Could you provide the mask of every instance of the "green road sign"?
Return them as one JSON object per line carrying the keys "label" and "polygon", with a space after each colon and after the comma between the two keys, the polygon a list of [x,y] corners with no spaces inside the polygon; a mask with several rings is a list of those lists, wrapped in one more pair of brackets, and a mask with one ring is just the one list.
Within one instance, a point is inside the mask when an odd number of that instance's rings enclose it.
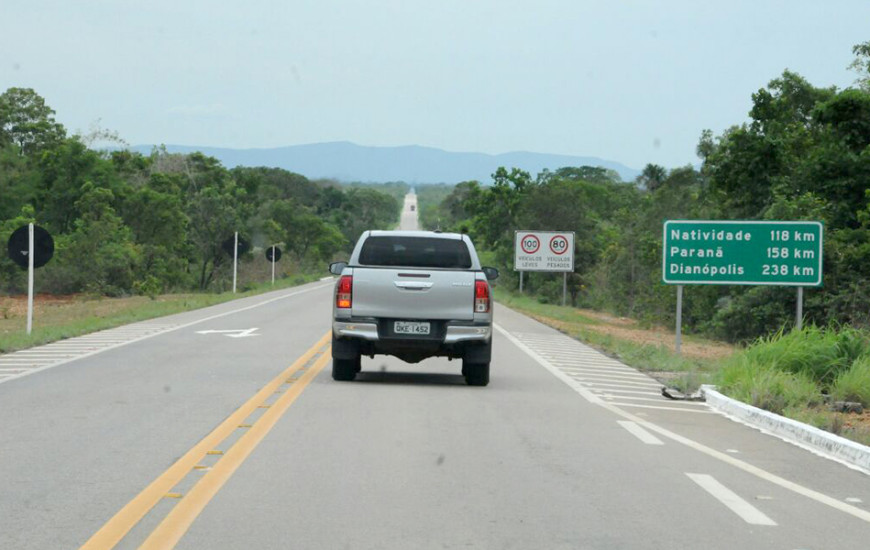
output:
{"label": "green road sign", "polygon": [[669,220],[664,223],[663,254],[663,281],[667,284],[685,285],[690,284],[808,286],[821,286],[822,280],[823,224],[815,221],[737,221]]}

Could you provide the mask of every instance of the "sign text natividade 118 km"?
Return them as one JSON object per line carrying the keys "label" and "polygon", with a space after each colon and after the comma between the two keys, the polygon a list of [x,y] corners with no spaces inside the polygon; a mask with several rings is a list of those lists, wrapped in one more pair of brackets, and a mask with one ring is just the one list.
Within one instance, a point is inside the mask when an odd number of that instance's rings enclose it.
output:
{"label": "sign text natividade 118 km", "polygon": [[822,253],[823,227],[820,222],[780,221],[707,221],[669,220],[664,223],[663,282],[670,284],[719,284],[797,286],[819,286],[822,282]]}

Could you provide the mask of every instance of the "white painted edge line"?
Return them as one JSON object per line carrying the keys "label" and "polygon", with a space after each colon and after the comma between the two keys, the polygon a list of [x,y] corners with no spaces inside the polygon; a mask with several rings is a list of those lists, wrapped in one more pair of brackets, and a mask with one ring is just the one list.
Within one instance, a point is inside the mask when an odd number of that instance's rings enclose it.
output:
{"label": "white painted edge line", "polygon": [[665,445],[662,441],[635,423],[630,421],[620,420],[617,423],[645,444],[652,445]]}
{"label": "white painted edge line", "polygon": [[712,409],[737,422],[750,426],[826,458],[831,459],[866,474],[870,474],[870,448],[837,435],[730,398],[715,390],[714,386],[704,385],[702,389],[708,403]]}
{"label": "white painted edge line", "polygon": [[498,323],[493,323],[493,328],[503,335],[517,347],[523,351],[552,374],[573,389],[590,403],[604,405],[603,401],[596,395],[569,376],[560,369],[549,362],[521,341],[512,335]]}
{"label": "white painted edge line", "polygon": [[638,390],[648,388],[660,388],[660,385],[620,382],[615,381],[611,382],[594,380],[586,380],[581,377],[575,376],[574,379],[582,382],[586,387],[595,388],[605,388],[609,387],[620,388],[636,389]]}
{"label": "white painted edge line", "polygon": [[26,376],[82,359],[110,350],[148,339],[157,336],[234,314],[263,306],[281,300],[332,286],[331,284],[314,286],[309,288],[295,291],[244,307],[199,319],[183,324],[174,326],[165,330],[149,333],[140,337],[102,348],[30,370],[11,377],[0,380],[0,384],[20,379]]}
{"label": "white painted edge line", "polygon": [[[600,396],[608,400],[613,399],[636,401],[647,401],[661,404],[666,403],[672,403],[659,395],[659,398],[650,398],[625,395],[600,394]],[[695,407],[707,408],[706,404],[701,402],[690,402],[686,401],[678,403],[681,405],[687,406],[688,408]]]}
{"label": "white painted edge line", "polygon": [[670,411],[678,411],[686,413],[703,414],[714,414],[713,412],[705,409],[703,410],[696,409],[667,406],[646,405],[633,403],[613,403],[609,401],[607,402],[620,407],[641,408],[646,409],[654,409]]}
{"label": "white painted edge line", "polygon": [[498,324],[493,323],[494,328],[520,349],[591,403],[597,404],[618,416],[636,423],[650,431],[672,440],[780,487],[798,494],[864,521],[870,524],[870,511],[859,508],[766,471],[749,463],[678,434],[604,401],[554,367]]}
{"label": "white painted edge line", "polygon": [[767,526],[777,526],[775,522],[751,504],[723,485],[712,476],[705,474],[701,474],[685,473],[692,480],[749,524]]}
{"label": "white painted edge line", "polygon": [[613,394],[618,393],[622,394],[645,395],[653,395],[661,397],[661,393],[659,392],[639,391],[623,389],[615,388],[589,388],[594,392],[601,394]]}

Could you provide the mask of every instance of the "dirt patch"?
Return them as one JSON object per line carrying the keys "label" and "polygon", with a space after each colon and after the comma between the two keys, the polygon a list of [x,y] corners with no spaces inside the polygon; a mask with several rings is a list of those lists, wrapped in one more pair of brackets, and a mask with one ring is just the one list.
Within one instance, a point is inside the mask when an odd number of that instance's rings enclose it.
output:
{"label": "dirt patch", "polygon": [[[675,335],[663,329],[643,329],[627,328],[622,326],[600,325],[589,325],[587,329],[603,334],[630,341],[637,344],[663,346],[673,351],[675,346]],[[702,359],[720,359],[733,354],[734,348],[725,344],[719,344],[708,342],[702,344],[684,340],[681,346],[681,353],[687,357]]]}
{"label": "dirt patch", "polygon": [[[26,316],[27,312],[27,296],[0,296],[0,317],[19,317]],[[81,296],[69,295],[59,295],[37,294],[34,297],[34,313],[49,307],[57,307],[67,305],[83,299]]]}
{"label": "dirt patch", "polygon": [[584,317],[590,318],[597,321],[611,325],[618,326],[635,326],[638,324],[636,320],[624,317],[618,317],[599,311],[584,309],[577,309],[576,311]]}
{"label": "dirt patch", "polygon": [[[593,317],[602,324],[577,324],[553,319],[538,315],[530,315],[535,319],[563,332],[569,333],[577,327],[637,344],[644,345],[661,346],[674,350],[674,334],[662,328],[653,328],[649,329],[635,328],[638,324],[635,320],[615,317],[599,312],[580,310],[585,317]],[[701,343],[683,340],[681,350],[683,355],[688,358],[705,359],[720,359],[730,355],[735,351],[732,346],[710,342]]]}
{"label": "dirt patch", "polygon": [[[870,409],[861,414],[847,414],[843,416],[843,430],[851,438],[866,445],[870,445]],[[852,432],[851,434],[847,432]]]}

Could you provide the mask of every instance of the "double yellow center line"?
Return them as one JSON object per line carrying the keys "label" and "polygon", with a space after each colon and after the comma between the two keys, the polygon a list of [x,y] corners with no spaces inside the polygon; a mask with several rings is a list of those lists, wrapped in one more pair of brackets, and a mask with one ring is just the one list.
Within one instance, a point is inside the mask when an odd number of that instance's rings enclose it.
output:
{"label": "double yellow center line", "polygon": [[[142,491],[116,514],[82,546],[81,550],[104,550],[113,548],[163,498],[179,498],[178,502],[139,548],[144,549],[167,549],[175,546],[199,514],[309,384],[330,360],[329,332],[288,368],[264,387]],[[170,492],[193,471],[206,472],[186,495]],[[218,452],[217,447],[237,430],[245,430],[244,434],[227,450]],[[209,469],[198,464],[210,454],[220,455],[219,460]],[[261,409],[265,410],[253,423],[248,418]],[[281,395],[271,403],[266,402],[276,394]]]}

